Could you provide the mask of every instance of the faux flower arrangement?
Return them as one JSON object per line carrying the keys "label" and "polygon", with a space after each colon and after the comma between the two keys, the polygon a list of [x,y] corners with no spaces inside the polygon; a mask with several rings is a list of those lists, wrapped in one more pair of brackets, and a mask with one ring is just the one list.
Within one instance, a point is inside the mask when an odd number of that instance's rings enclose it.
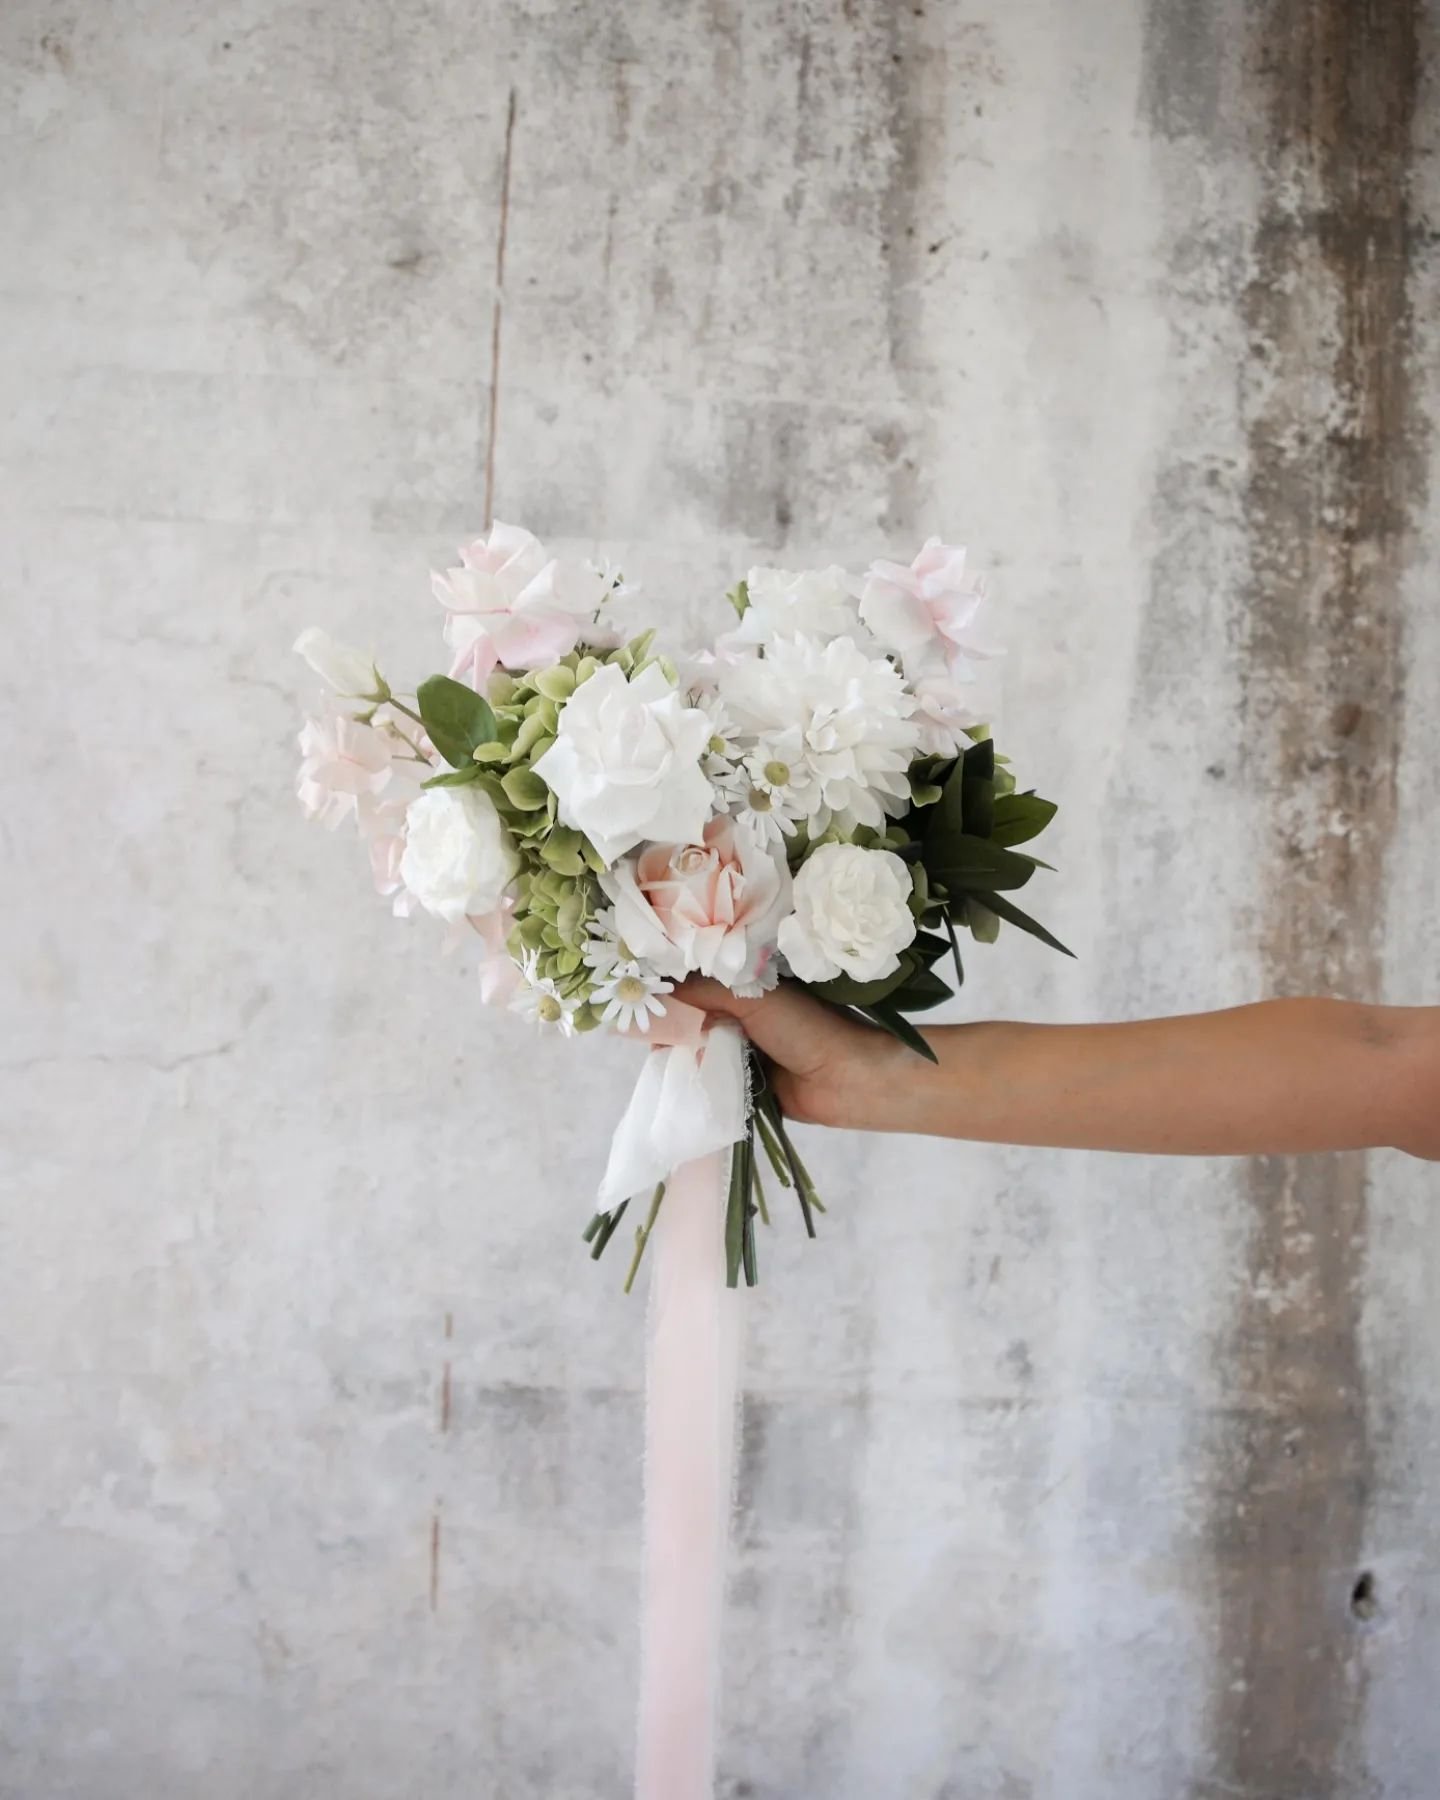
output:
{"label": "faux flower arrangement", "polygon": [[[858,578],[837,567],[796,572],[756,567],[728,594],[738,622],[685,662],[655,650],[653,629],[622,643],[607,621],[621,579],[582,559],[551,556],[529,532],[497,523],[433,581],[451,662],[409,694],[394,691],[372,659],[309,629],[295,647],[335,692],[326,714],[304,723],[298,793],[305,812],[333,828],[352,820],[367,846],[376,886],[402,916],[423,909],[478,946],[481,995],[566,1038],[604,1027],[646,1037],[687,975],[709,975],[740,995],[757,995],[785,978],[931,1056],[911,1017],[948,999],[964,977],[958,934],[992,943],[1004,922],[1065,949],[1012,898],[1043,864],[1019,848],[1046,828],[1056,806],[1017,784],[964,696],[976,662],[995,653],[976,632],[985,592],[959,549],[931,539],[908,566],[879,560]],[[749,1119],[732,1152],[725,1238],[728,1284],[756,1282],[755,1218],[769,1219],[755,1141],[779,1182],[796,1194],[808,1234],[821,1205],[755,1053],[749,1050]],[[594,1215],[585,1236],[598,1257],[631,1202],[628,1194]],[[627,1292],[664,1193],[661,1183],[637,1235]]]}

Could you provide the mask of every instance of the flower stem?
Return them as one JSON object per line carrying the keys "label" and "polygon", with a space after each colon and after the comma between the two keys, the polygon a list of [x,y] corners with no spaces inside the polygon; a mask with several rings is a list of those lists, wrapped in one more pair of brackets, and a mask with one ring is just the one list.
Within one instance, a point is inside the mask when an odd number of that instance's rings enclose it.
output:
{"label": "flower stem", "polygon": [[744,1139],[732,1145],[729,1190],[725,1223],[726,1285],[730,1288],[737,1287],[742,1256],[745,1215],[745,1209],[748,1203],[748,1179],[744,1165]]}
{"label": "flower stem", "polygon": [[777,1179],[784,1188],[789,1189],[792,1185],[790,1173],[762,1102],[757,1104],[755,1116],[762,1145],[765,1150]]}
{"label": "flower stem", "polygon": [[636,1245],[632,1261],[624,1285],[624,1293],[630,1293],[666,1190],[666,1184],[662,1181],[656,1186],[645,1225],[636,1231]]}
{"label": "flower stem", "polygon": [[383,703],[398,711],[419,725],[424,729],[424,720],[418,712],[396,698],[391,694]]}
{"label": "flower stem", "polygon": [[[591,1250],[591,1259],[596,1261],[600,1257],[629,1205],[628,1197],[618,1207],[614,1212],[607,1215],[597,1215],[603,1222],[596,1228]],[[587,1230],[587,1242],[590,1235]]]}
{"label": "flower stem", "polygon": [[750,1163],[752,1195],[761,1220],[768,1228],[771,1223],[758,1164],[753,1154],[753,1141]]}

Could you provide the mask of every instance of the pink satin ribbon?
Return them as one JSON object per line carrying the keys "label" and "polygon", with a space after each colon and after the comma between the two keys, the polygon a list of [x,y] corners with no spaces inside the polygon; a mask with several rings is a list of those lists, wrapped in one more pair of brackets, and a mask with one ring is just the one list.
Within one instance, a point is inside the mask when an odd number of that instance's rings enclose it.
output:
{"label": "pink satin ribbon", "polygon": [[[672,1170],[647,1252],[652,1261],[647,1333],[647,1400],[636,1800],[711,1800],[714,1791],[725,1576],[732,1501],[740,1352],[740,1295],[725,1286],[724,1224],[728,1189],[728,1153],[720,1149]],[[652,1039],[654,1045],[699,1049],[705,1015],[672,1000]]]}
{"label": "pink satin ribbon", "polygon": [[645,1507],[641,1617],[641,1666],[636,1782],[636,1800],[711,1800],[714,1784],[725,1573],[732,1496],[740,1337],[739,1294],[725,1286],[724,1222],[728,1169],[723,1151],[678,1168],[668,1184],[649,1250],[654,1254],[648,1330]]}

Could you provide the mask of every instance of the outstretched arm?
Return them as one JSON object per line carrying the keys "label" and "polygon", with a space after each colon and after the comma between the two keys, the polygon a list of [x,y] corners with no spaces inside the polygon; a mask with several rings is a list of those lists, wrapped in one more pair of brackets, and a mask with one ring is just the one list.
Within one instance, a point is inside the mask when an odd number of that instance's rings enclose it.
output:
{"label": "outstretched arm", "polygon": [[936,1027],[924,1032],[939,1061],[933,1066],[885,1035],[835,1012],[789,984],[757,1001],[739,1001],[716,983],[687,983],[680,997],[738,1020],[775,1066],[778,1097],[790,1116],[813,1123],[1031,1145],[1197,1155],[1281,1154],[1393,1145],[1421,1157],[1440,1159],[1440,1007],[1383,1007],[1313,999],[1273,1001],[1223,1011],[1118,1024],[1062,1025],[992,1022]]}

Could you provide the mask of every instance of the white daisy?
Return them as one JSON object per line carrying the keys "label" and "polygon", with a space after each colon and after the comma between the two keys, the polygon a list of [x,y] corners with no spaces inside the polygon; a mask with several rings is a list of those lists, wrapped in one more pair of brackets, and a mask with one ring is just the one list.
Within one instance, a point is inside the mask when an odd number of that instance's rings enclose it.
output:
{"label": "white daisy", "polygon": [[609,557],[589,559],[589,566],[606,585],[606,600],[631,598],[642,591],[639,583],[626,580],[620,567]]}
{"label": "white daisy", "polygon": [[619,961],[606,979],[597,985],[593,998],[595,1005],[603,1004],[602,1023],[649,1033],[651,1015],[658,1016],[664,1012],[663,996],[673,992],[673,984],[644,969],[636,961]]}
{"label": "white daisy", "polygon": [[618,936],[614,908],[604,908],[588,924],[588,940],[581,950],[582,959],[596,977],[603,979],[612,974],[620,961],[630,959]]}
{"label": "white daisy", "polygon": [[766,739],[747,757],[739,774],[738,790],[732,810],[737,822],[747,827],[758,842],[766,847],[783,846],[784,839],[794,835],[797,823],[813,811],[813,782],[808,779],[804,764],[789,761],[789,756],[798,755],[799,734],[797,730]]}
{"label": "white daisy", "polygon": [[542,1029],[556,1029],[565,1037],[574,1036],[576,1028],[574,1017],[579,1001],[562,995],[553,979],[538,976],[537,958],[533,953],[521,964],[524,983],[510,1001],[510,1010]]}
{"label": "white daisy", "polygon": [[730,812],[744,787],[740,765],[744,753],[739,730],[719,694],[713,693],[693,695],[691,704],[704,713],[711,726],[711,733],[701,760],[702,769],[714,786],[716,811]]}

